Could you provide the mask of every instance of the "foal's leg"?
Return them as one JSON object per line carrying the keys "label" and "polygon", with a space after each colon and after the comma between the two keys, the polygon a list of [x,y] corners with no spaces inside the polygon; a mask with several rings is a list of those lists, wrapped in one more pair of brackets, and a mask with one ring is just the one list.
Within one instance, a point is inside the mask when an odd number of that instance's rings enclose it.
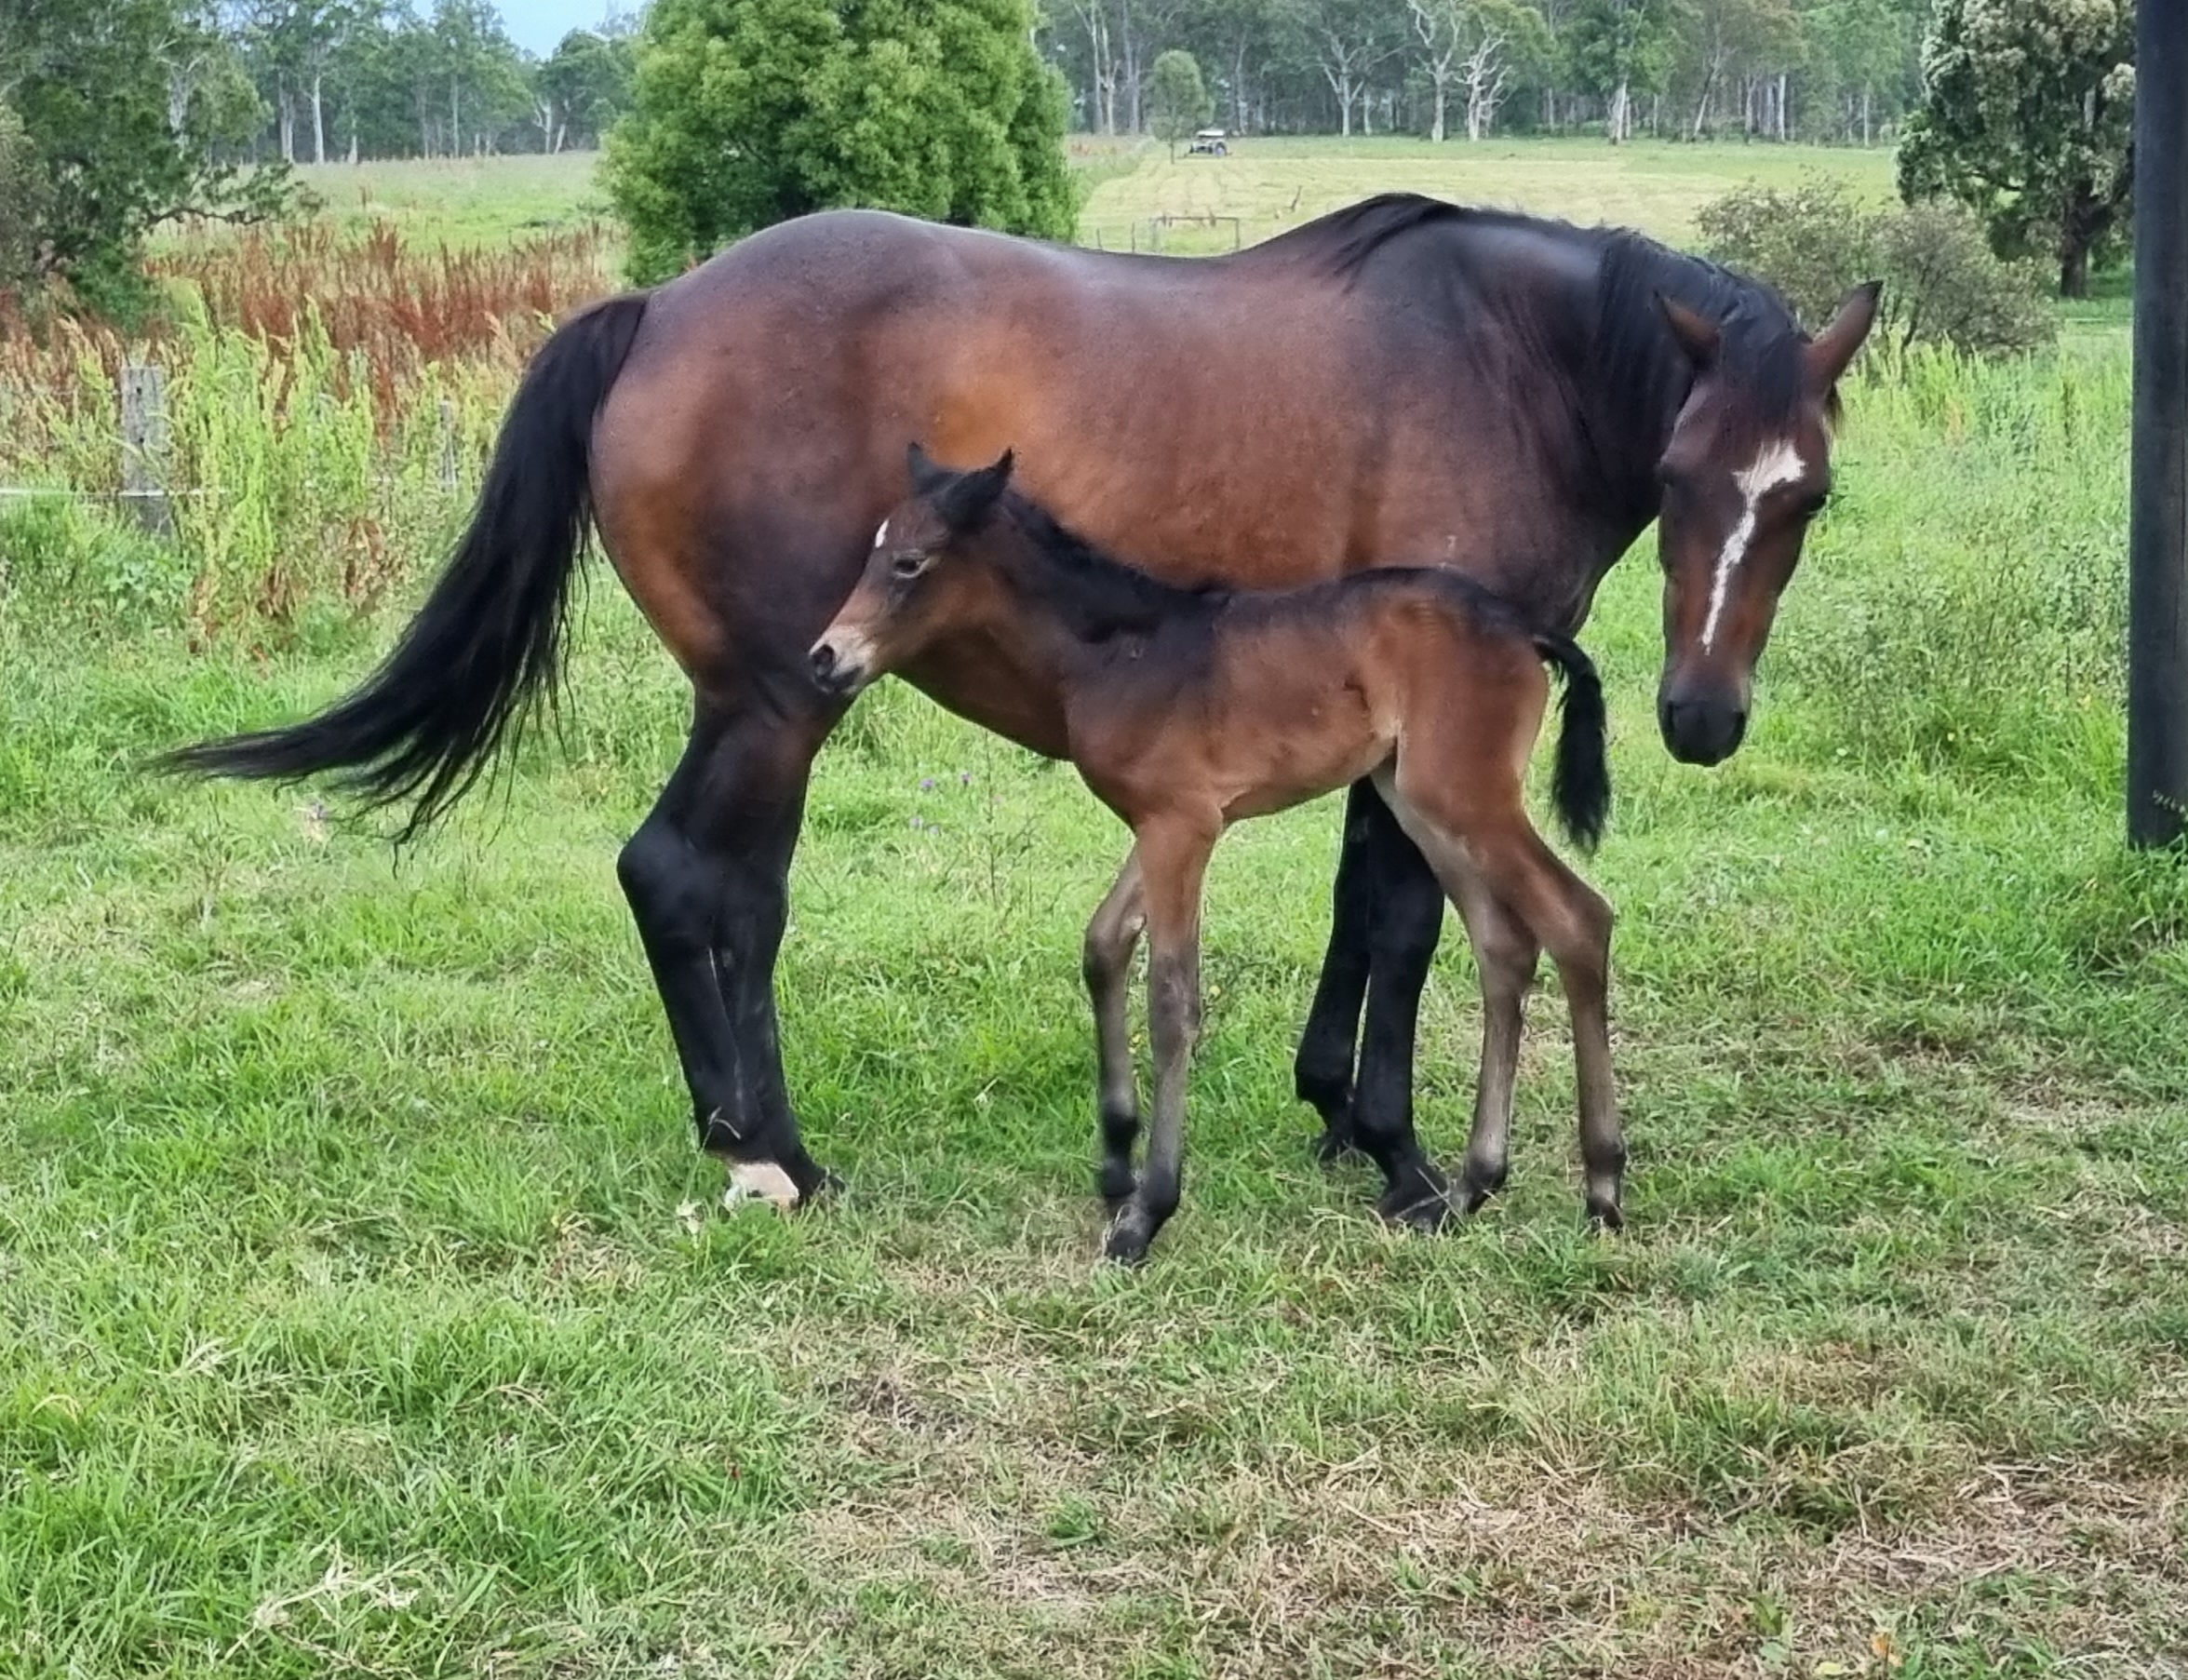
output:
{"label": "foal's leg", "polygon": [[1130,965],[1146,917],[1139,852],[1135,845],[1089,924],[1083,947],[1083,973],[1094,1016],[1098,1075],[1097,1097],[1102,1152],[1098,1181],[1104,1201],[1114,1212],[1135,1187],[1131,1156],[1140,1125],[1134,1060],[1130,1044],[1128,999]]}
{"label": "foal's leg", "polygon": [[1137,850],[1143,872],[1147,927],[1150,948],[1148,974],[1150,1033],[1155,1067],[1154,1115],[1146,1163],[1137,1185],[1117,1212],[1105,1241],[1107,1258],[1129,1264],[1144,1259],[1150,1242],[1177,1207],[1181,1192],[1184,1110],[1191,1052],[1200,1023],[1199,933],[1201,890],[1207,860],[1220,828],[1219,819],[1198,825],[1172,819],[1140,828]]}
{"label": "foal's leg", "polygon": [[1483,872],[1492,890],[1528,925],[1557,965],[1570,1012],[1577,1076],[1580,1139],[1586,1206],[1590,1220],[1614,1230],[1622,1225],[1621,1196],[1627,1152],[1617,1107],[1608,1035],[1607,985],[1613,915],[1610,906],[1564,864],[1522,816],[1474,844]]}
{"label": "foal's leg", "polygon": [[1401,764],[1394,809],[1460,901],[1475,877],[1550,954],[1558,967],[1571,1015],[1578,1088],[1579,1125],[1587,1211],[1591,1220],[1616,1230],[1622,1222],[1620,1202],[1626,1149],[1617,1110],[1608,1039],[1607,978],[1613,915],[1609,906],[1565,866],[1532,828],[1514,791],[1508,810],[1480,807],[1450,799],[1441,778],[1425,788],[1407,779]]}
{"label": "foal's leg", "polygon": [[1483,1002],[1483,1041],[1474,1113],[1460,1190],[1461,1210],[1470,1215],[1505,1185],[1513,1092],[1523,1027],[1524,1000],[1537,970],[1540,948],[1524,922],[1510,913],[1470,866],[1461,868],[1455,897],[1473,948]]}

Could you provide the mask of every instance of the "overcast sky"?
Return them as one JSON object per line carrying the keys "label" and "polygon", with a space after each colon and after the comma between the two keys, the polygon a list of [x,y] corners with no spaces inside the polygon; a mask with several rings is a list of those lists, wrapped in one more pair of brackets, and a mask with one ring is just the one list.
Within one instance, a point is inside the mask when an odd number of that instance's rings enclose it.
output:
{"label": "overcast sky", "polygon": [[501,10],[506,32],[517,45],[542,57],[549,55],[570,29],[597,27],[612,9],[634,9],[627,5],[619,8],[605,0],[503,0]]}

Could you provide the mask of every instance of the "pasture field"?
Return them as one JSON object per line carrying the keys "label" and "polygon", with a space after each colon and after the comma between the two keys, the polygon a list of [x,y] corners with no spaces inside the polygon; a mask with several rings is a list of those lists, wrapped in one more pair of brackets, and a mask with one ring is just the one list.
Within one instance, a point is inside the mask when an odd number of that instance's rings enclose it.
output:
{"label": "pasture field", "polygon": [[[1338,813],[1329,801],[1237,830],[1215,859],[1185,1206],[1142,1273],[1097,1272],[1090,1039],[1077,942],[1123,839],[1076,782],[886,686],[855,709],[815,778],[780,983],[790,1078],[816,1149],[851,1189],[810,1216],[719,1215],[612,861],[681,746],[686,694],[613,582],[596,567],[563,727],[441,836],[403,855],[315,794],[153,781],[141,759],[181,739],[301,715],[368,670],[459,509],[414,486],[416,570],[369,618],[314,596],[280,623],[201,622],[181,563],[59,502],[0,510],[0,1674],[656,1676],[1893,1675],[1930,1679],[2180,1673],[2188,1606],[2188,879],[2118,840],[2128,362],[2123,334],[2092,327],[2038,362],[1980,370],[1928,359],[1848,390],[1835,499],[1783,608],[1748,746],[1714,773],[1671,764],[1650,721],[1659,584],[1645,549],[1613,572],[1585,638],[1612,689],[1617,811],[1591,876],[1617,904],[1616,1039],[1635,1163],[1622,1236],[1579,1229],[1568,1042],[1551,978],[1531,1007],[1510,1194],[1434,1240],[1378,1229],[1366,1167],[1317,1168],[1288,1073],[1324,932]],[[1479,1021],[1464,940],[1449,936],[1423,1008],[1421,1125],[1446,1160],[1462,1144]]]}
{"label": "pasture field", "polygon": [[1228,157],[1168,157],[1165,148],[1153,147],[1131,173],[1096,176],[1081,218],[1081,242],[1116,248],[1148,244],[1150,217],[1236,217],[1215,227],[1166,226],[1155,234],[1166,252],[1228,249],[1235,235],[1248,245],[1377,191],[1414,191],[1463,202],[1520,208],[1581,222],[1631,225],[1676,244],[1689,240],[1698,208],[1751,179],[1789,187],[1812,171],[1846,178],[1862,194],[1882,200],[1893,193],[1891,152],[1819,147],[1636,141],[1613,149],[1598,139],[1449,141],[1439,147],[1414,136],[1385,139],[1255,138],[1236,141]]}
{"label": "pasture field", "polygon": [[597,153],[574,151],[555,155],[391,160],[352,165],[303,166],[298,177],[323,202],[325,214],[340,223],[359,226],[384,220],[398,224],[407,238],[423,245],[441,240],[454,246],[496,246],[530,232],[562,231],[611,219],[605,195],[595,183]]}

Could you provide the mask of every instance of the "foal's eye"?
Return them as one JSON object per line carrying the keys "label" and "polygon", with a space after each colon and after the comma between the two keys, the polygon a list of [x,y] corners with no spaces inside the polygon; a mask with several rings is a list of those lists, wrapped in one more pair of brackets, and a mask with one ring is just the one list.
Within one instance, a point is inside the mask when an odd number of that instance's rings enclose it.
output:
{"label": "foal's eye", "polygon": [[894,558],[891,569],[896,577],[907,580],[918,576],[926,567],[928,558],[922,553],[915,551],[901,554]]}

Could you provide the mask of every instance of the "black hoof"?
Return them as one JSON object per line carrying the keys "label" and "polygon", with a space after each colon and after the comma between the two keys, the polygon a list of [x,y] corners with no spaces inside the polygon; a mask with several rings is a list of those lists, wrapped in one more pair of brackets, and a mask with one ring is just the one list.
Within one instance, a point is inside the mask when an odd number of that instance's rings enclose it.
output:
{"label": "black hoof", "polygon": [[1135,1268],[1146,1260],[1155,1231],[1155,1227],[1144,1209],[1128,1202],[1117,1213],[1107,1232],[1104,1244],[1104,1257],[1107,1262]]}
{"label": "black hoof", "polygon": [[1453,1210],[1452,1191],[1446,1176],[1431,1163],[1424,1161],[1403,1170],[1378,1200],[1376,1210],[1386,1222],[1428,1234],[1440,1230]]}
{"label": "black hoof", "polygon": [[1622,1212],[1617,1202],[1599,1197],[1591,1196],[1587,1199],[1586,1224],[1591,1232],[1614,1232],[1622,1230],[1624,1223]]}
{"label": "black hoof", "polygon": [[1355,1136],[1349,1123],[1330,1123],[1315,1140],[1313,1149],[1317,1161],[1324,1166],[1335,1166],[1361,1152]]}
{"label": "black hoof", "polygon": [[1492,1171],[1479,1173],[1470,1164],[1462,1173],[1458,1200],[1461,1212],[1470,1216],[1479,1213],[1490,1198],[1502,1191],[1506,1185],[1508,1169],[1501,1164]]}

